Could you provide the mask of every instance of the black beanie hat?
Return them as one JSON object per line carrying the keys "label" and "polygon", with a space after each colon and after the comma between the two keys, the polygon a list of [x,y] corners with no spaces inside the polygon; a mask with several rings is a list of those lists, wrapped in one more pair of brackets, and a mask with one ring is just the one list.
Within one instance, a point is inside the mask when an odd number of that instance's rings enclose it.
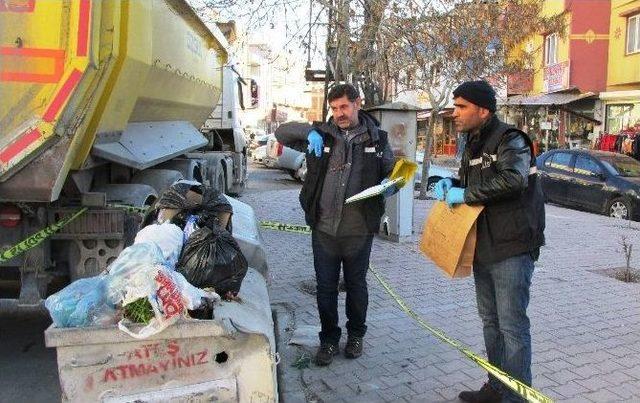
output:
{"label": "black beanie hat", "polygon": [[496,112],[496,95],[494,90],[485,80],[480,80],[476,81],[466,81],[459,85],[453,92],[453,98],[460,97],[480,107],[485,108],[492,112]]}

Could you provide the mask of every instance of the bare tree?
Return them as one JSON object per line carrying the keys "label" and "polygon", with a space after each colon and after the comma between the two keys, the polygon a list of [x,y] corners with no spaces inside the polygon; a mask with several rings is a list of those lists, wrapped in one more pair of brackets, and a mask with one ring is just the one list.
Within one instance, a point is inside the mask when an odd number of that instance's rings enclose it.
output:
{"label": "bare tree", "polygon": [[564,16],[542,17],[543,0],[510,0],[498,1],[476,0],[439,0],[414,16],[402,17],[392,25],[396,30],[394,35],[401,44],[396,55],[397,70],[402,71],[407,78],[405,89],[425,93],[431,105],[431,114],[426,135],[427,142],[424,157],[420,198],[426,198],[429,165],[431,157],[434,127],[438,115],[448,102],[456,85],[465,80],[486,79],[494,83],[506,80],[508,74],[521,71],[529,66],[536,50],[515,52],[521,49],[524,42],[540,32],[558,32],[564,34]]}
{"label": "bare tree", "polygon": [[[531,67],[534,54],[538,49],[525,50],[523,44],[535,35],[545,32],[557,32],[564,36],[565,15],[542,17],[543,0],[313,0],[315,13],[307,24],[298,22],[291,32],[293,40],[310,49],[313,43],[311,32],[322,14],[328,26],[325,46],[315,46],[316,51],[326,53],[327,64],[335,80],[351,82],[363,91],[366,107],[388,102],[401,91],[418,91],[426,95],[431,107],[431,115],[426,136],[427,142],[424,157],[420,198],[426,198],[428,174],[436,118],[450,99],[453,88],[463,80],[480,79],[504,83],[508,74],[521,72]],[[205,7],[236,7],[252,20],[267,23],[274,18],[282,18],[296,8],[305,5],[307,0],[191,0],[205,3]]]}

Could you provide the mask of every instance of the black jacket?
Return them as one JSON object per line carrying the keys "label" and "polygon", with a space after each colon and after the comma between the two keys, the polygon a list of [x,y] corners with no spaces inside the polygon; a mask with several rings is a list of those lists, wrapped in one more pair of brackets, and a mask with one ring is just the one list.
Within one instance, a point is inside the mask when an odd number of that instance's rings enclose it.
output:
{"label": "black jacket", "polygon": [[[389,146],[387,133],[379,128],[379,122],[371,115],[361,110],[359,114],[360,123],[367,126],[370,139],[366,142],[361,144],[353,144],[353,163],[350,182],[355,178],[355,183],[359,183],[358,188],[349,189],[349,193],[357,193],[369,187],[379,184],[390,172],[393,166],[393,161],[386,161],[385,151]],[[317,157],[312,153],[306,153],[307,175],[299,196],[300,203],[305,213],[305,221],[313,229],[317,223],[318,215],[318,205],[330,157],[333,151],[334,136],[330,135],[330,131],[340,130],[330,118],[329,121],[313,127],[323,136],[324,151],[321,157]],[[354,203],[364,211],[368,232],[377,234],[385,206],[383,196],[377,196]],[[376,152],[365,152],[374,148]]]}
{"label": "black jacket", "polygon": [[460,184],[464,189],[465,202],[469,204],[480,204],[486,206],[477,221],[477,235],[475,261],[482,263],[488,263],[500,261],[512,256],[528,252],[537,255],[540,246],[544,245],[544,233],[545,223],[544,200],[538,176],[535,172],[535,158],[531,141],[525,133],[500,121],[494,116],[476,137],[467,133],[467,143],[462,159],[460,171]]}

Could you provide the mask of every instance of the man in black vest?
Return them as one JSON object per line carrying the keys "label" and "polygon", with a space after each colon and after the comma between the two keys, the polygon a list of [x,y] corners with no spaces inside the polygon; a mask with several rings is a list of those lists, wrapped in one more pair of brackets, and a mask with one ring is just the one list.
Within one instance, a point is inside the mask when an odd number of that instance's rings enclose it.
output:
{"label": "man in black vest", "polygon": [[[305,214],[305,220],[312,229],[312,245],[317,286],[317,302],[321,324],[320,345],[315,360],[318,365],[329,365],[339,350],[338,346],[342,331],[338,325],[337,299],[340,268],[342,264],[346,289],[347,342],[344,353],[347,358],[357,358],[362,354],[368,299],[366,277],[374,232],[378,232],[381,217],[384,211],[384,197],[378,196],[348,204],[344,200],[367,188],[379,184],[392,171],[394,158],[387,140],[387,133],[381,130],[376,119],[360,109],[361,100],[356,89],[350,83],[333,86],[327,97],[333,115],[327,123],[315,126],[309,134],[309,151],[306,156],[308,172],[300,194],[300,202]],[[383,196],[391,195],[396,190],[391,186]]]}
{"label": "man in black vest", "polygon": [[[539,255],[539,249],[544,243],[545,212],[543,195],[535,169],[535,158],[531,141],[526,134],[502,122],[495,116],[496,102],[494,89],[486,81],[469,81],[462,84],[454,90],[454,119],[457,131],[466,134],[466,145],[462,158],[459,183],[446,178],[436,184],[436,197],[452,205],[462,203],[483,205],[484,209],[477,221],[477,241],[473,268],[478,310],[483,323],[483,332],[488,359],[493,365],[526,384],[532,385],[530,323],[526,311],[529,301],[529,291],[535,262]],[[478,391],[465,391],[459,394],[460,400],[472,402],[524,401],[490,374],[489,381]]]}

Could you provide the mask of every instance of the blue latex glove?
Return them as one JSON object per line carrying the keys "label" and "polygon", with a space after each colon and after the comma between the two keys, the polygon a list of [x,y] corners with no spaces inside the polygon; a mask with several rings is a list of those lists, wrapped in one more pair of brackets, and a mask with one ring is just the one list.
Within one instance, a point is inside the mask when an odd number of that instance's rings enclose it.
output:
{"label": "blue latex glove", "polygon": [[[393,184],[395,185],[391,186],[385,190],[382,194],[384,198],[387,198],[393,195],[399,190],[397,186],[398,185]],[[381,181],[380,185],[382,185],[390,181],[388,178],[385,178]]]}
{"label": "blue latex glove", "polygon": [[315,130],[311,130],[308,135],[308,151],[311,155],[311,153],[315,153],[316,157],[322,157],[323,140],[322,136]]}
{"label": "blue latex glove", "polygon": [[452,180],[449,178],[445,178],[438,181],[435,186],[435,193],[436,199],[440,201],[444,201],[446,197],[448,190],[452,188],[453,186]]}
{"label": "blue latex glove", "polygon": [[453,187],[448,190],[448,191],[446,195],[446,201],[449,207],[453,207],[456,204],[461,204],[465,202],[464,197],[464,189],[462,188],[457,187]]}

